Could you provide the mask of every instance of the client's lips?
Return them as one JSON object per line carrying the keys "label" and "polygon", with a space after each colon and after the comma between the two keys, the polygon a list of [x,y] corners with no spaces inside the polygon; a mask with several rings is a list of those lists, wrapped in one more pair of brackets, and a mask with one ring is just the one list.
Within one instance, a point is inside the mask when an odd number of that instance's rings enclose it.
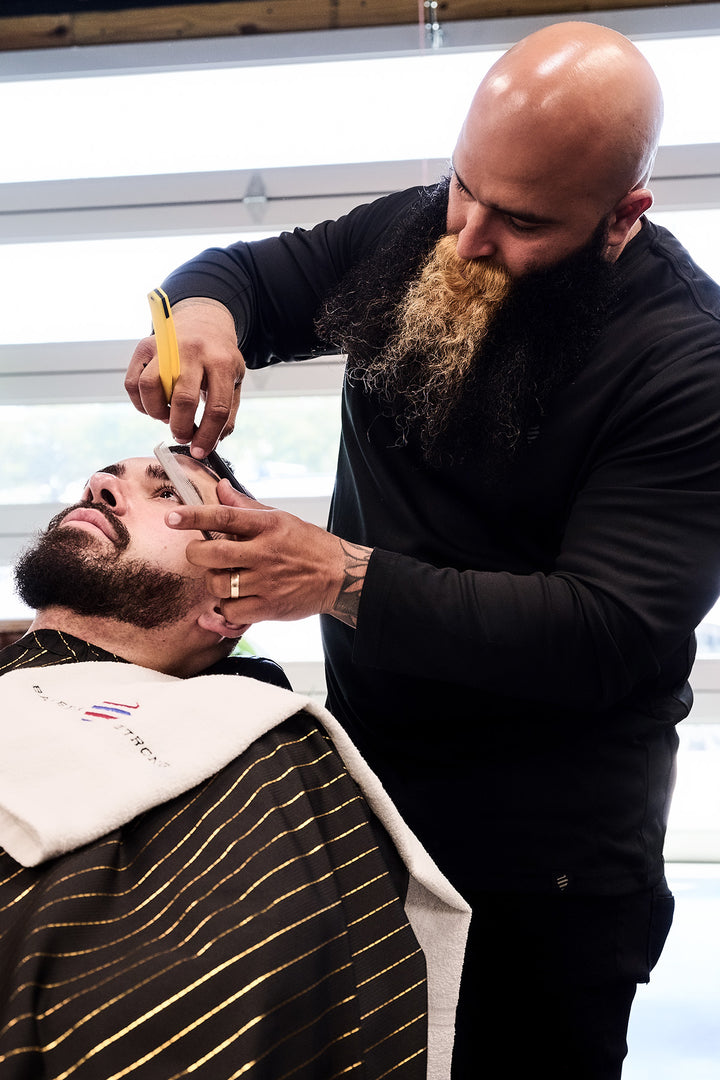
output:
{"label": "client's lips", "polygon": [[70,511],[59,523],[58,527],[66,524],[75,523],[84,523],[89,524],[97,528],[115,544],[119,540],[113,527],[107,518],[98,510],[90,507],[80,507]]}

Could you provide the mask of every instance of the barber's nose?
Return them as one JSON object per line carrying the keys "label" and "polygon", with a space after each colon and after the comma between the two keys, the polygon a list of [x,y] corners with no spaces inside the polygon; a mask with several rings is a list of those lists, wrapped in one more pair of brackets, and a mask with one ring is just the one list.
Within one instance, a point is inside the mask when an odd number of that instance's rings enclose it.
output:
{"label": "barber's nose", "polygon": [[493,234],[492,211],[477,205],[469,210],[464,224],[458,234],[456,251],[459,257],[465,259],[471,259],[495,256],[497,249]]}
{"label": "barber's nose", "polygon": [[126,503],[124,494],[123,481],[119,478],[109,473],[97,472],[90,477],[83,495],[83,501],[102,502],[115,512],[119,514],[124,512]]}

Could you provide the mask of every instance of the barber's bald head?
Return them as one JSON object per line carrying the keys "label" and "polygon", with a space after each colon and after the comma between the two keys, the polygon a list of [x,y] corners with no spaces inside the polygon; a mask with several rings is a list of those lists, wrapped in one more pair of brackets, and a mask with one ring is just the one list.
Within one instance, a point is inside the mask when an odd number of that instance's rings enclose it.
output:
{"label": "barber's bald head", "polygon": [[492,108],[497,123],[510,124],[527,138],[546,141],[548,152],[590,154],[606,184],[619,195],[649,180],[663,117],[663,103],[659,83],[649,63],[629,39],[614,30],[591,23],[565,22],[540,29],[514,46],[494,65],[479,88],[476,105],[483,109]]}

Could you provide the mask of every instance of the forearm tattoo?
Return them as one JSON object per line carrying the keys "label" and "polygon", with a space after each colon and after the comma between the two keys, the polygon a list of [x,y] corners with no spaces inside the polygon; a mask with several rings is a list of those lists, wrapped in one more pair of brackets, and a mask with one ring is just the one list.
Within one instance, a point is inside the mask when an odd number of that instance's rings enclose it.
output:
{"label": "forearm tattoo", "polygon": [[361,592],[367,567],[373,549],[341,540],[341,547],[345,557],[344,574],[343,581],[331,612],[333,616],[354,628],[356,627]]}

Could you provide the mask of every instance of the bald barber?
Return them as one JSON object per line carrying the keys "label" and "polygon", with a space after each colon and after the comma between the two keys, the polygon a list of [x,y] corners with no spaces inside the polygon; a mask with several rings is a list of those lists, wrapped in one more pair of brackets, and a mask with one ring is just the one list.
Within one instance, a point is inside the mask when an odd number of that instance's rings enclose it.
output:
{"label": "bald barber", "polygon": [[[243,370],[335,351],[348,354],[338,474],[327,532],[225,490],[221,506],[174,509],[172,527],[224,531],[228,538],[188,544],[188,558],[204,570],[224,616],[234,625],[322,613],[329,708],[350,732],[425,845],[474,909],[464,977],[452,1076],[524,1078],[546,1070],[566,1080],[618,1080],[625,1055],[628,1019],[637,984],[648,980],[670,927],[674,902],[664,878],[663,847],[677,752],[676,726],[690,710],[695,628],[716,599],[720,579],[720,291],[670,233],[652,223],[650,178],[664,111],[657,79],[640,52],[622,35],[592,23],[568,22],[544,28],[511,48],[483,78],[457,141],[449,176],[428,188],[398,192],[313,229],[200,254],[164,282],[175,314],[184,370],[169,417],[172,431],[202,454],[234,425]],[[138,344],[126,384],[137,408],[167,420],[151,339]],[[208,401],[196,436],[191,427],[202,386]],[[240,568],[240,597],[230,599],[230,574]]]}

